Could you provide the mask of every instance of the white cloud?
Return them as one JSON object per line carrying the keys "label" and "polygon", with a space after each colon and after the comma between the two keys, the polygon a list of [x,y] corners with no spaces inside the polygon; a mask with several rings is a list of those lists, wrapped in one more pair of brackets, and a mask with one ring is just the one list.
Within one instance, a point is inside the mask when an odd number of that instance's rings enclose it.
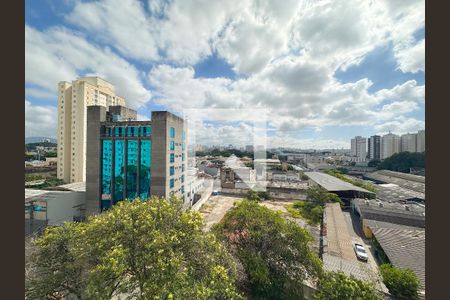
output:
{"label": "white cloud", "polygon": [[395,56],[398,62],[398,68],[404,73],[410,72],[412,73],[416,73],[420,71],[425,71],[425,39],[422,40],[413,45],[414,46],[408,45],[406,47],[400,46],[395,47]]}
{"label": "white cloud", "polygon": [[56,92],[56,88],[59,81],[71,81],[76,79],[77,75],[95,74],[106,79],[114,84],[118,94],[125,97],[127,104],[134,108],[139,108],[150,100],[151,93],[142,85],[139,72],[134,66],[122,58],[115,54],[108,48],[100,48],[91,44],[82,36],[65,28],[57,28],[53,27],[43,32],[37,30],[29,26],[26,26],[25,36],[26,48],[26,82],[34,84],[46,89],[50,92]]}
{"label": "white cloud", "polygon": [[425,128],[425,121],[419,120],[412,118],[408,118],[401,116],[394,120],[374,126],[375,130],[377,130],[378,134],[384,135],[390,131],[396,134],[402,134],[416,132]]}
{"label": "white cloud", "polygon": [[57,111],[55,107],[51,106],[42,106],[34,105],[25,99],[25,137],[39,136],[55,138],[56,136],[56,131]]}

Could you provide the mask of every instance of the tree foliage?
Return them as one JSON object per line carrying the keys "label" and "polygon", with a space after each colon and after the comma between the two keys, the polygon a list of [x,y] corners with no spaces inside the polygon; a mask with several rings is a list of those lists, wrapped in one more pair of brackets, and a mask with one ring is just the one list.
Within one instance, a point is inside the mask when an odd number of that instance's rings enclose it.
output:
{"label": "tree foliage", "polygon": [[34,265],[33,275],[26,280],[26,298],[31,299],[42,298],[53,299],[70,294],[80,299],[110,299],[115,295],[125,295],[132,299],[236,299],[240,298],[235,288],[235,265],[230,255],[214,235],[202,233],[202,219],[199,213],[192,211],[183,211],[181,201],[174,198],[169,201],[153,197],[148,202],[122,201],[106,212],[91,218],[85,223],[65,223],[62,227],[49,228],[35,243],[36,251],[31,259]]}
{"label": "tree foliage", "polygon": [[397,268],[389,264],[384,264],[380,266],[380,270],[383,278],[383,281],[391,294],[398,300],[402,300],[411,299],[409,300],[419,299],[418,293],[419,285],[419,280],[413,271],[406,269]]}
{"label": "tree foliage", "polygon": [[213,232],[226,244],[237,260],[243,267],[246,279],[240,282],[242,288],[258,299],[302,299],[303,291],[303,281],[307,278],[313,280],[321,273],[321,262],[317,255],[310,250],[310,243],[313,239],[308,232],[291,221],[284,220],[279,212],[275,212],[259,204],[255,201],[243,201],[227,212],[222,221],[213,227]]}
{"label": "tree foliage", "polygon": [[269,199],[269,196],[267,192],[260,191],[248,190],[246,195],[246,199],[248,200],[257,201],[261,201]]}
{"label": "tree foliage", "polygon": [[315,295],[315,299],[320,300],[334,300],[349,299],[372,300],[381,300],[382,298],[379,292],[374,287],[372,284],[357,279],[352,276],[350,277],[341,272],[326,272],[319,281],[318,291]]}
{"label": "tree foliage", "polygon": [[381,162],[378,167],[379,169],[383,169],[401,172],[408,173],[410,172],[410,168],[425,168],[425,152],[421,153],[404,152],[400,152],[392,155]]}

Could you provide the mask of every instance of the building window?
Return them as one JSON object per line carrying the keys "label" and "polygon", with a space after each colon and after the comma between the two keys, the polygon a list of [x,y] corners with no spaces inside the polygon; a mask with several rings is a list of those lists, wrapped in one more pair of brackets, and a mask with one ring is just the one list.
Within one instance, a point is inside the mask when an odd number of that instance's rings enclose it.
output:
{"label": "building window", "polygon": [[175,172],[175,171],[174,168],[175,170],[174,166],[170,166],[170,176],[173,176]]}
{"label": "building window", "polygon": [[147,137],[145,136],[151,136],[152,131],[151,130],[151,126],[142,126],[141,129],[141,136]]}
{"label": "building window", "polygon": [[138,136],[138,127],[134,126],[128,126],[127,129],[127,136],[134,137]]}
{"label": "building window", "polygon": [[170,138],[175,138],[175,128],[171,127],[170,128]]}
{"label": "building window", "polygon": [[182,175],[181,178],[181,182],[184,183],[184,175]]}
{"label": "building window", "polygon": [[123,200],[124,184],[124,168],[125,164],[124,157],[124,151],[125,145],[124,140],[115,140],[115,155],[114,159],[115,163],[114,174],[114,205],[118,201]]}
{"label": "building window", "polygon": [[175,156],[172,152],[170,155],[170,163],[174,163],[175,159]]}
{"label": "building window", "polygon": [[127,143],[127,181],[126,185],[127,193],[127,198],[130,200],[134,199],[138,196],[137,185],[137,170],[138,164],[137,166],[138,158],[138,140],[128,140]]}
{"label": "building window", "polygon": [[141,140],[140,158],[139,183],[139,197],[142,199],[146,199],[149,197],[150,189],[151,178],[150,174],[151,160],[151,140]]}
{"label": "building window", "polygon": [[175,150],[175,142],[174,141],[170,141],[170,150],[173,151]]}
{"label": "building window", "polygon": [[186,160],[185,159],[185,156],[183,152],[182,154],[182,161]]}
{"label": "building window", "polygon": [[121,137],[125,136],[125,128],[120,126],[119,126],[115,127],[115,129],[114,136],[117,137]]}
{"label": "building window", "polygon": [[172,189],[174,186],[174,179],[170,179],[170,188]]}
{"label": "building window", "polygon": [[101,195],[101,211],[105,210],[111,207],[111,182],[112,176],[111,178],[112,164],[112,140],[102,140],[102,164]]}

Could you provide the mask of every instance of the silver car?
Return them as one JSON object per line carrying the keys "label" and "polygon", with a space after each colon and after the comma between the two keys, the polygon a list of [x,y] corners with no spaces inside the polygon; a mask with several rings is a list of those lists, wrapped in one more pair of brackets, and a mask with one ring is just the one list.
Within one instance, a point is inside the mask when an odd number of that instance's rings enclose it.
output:
{"label": "silver car", "polygon": [[356,255],[358,259],[362,260],[367,262],[368,261],[368,257],[367,253],[362,245],[358,243],[354,243],[354,245],[353,247]]}

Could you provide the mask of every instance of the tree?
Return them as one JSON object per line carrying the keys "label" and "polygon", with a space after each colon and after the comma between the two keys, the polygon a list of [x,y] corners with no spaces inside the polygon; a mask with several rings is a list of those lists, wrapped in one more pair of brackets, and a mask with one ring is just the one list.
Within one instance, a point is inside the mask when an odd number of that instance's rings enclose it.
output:
{"label": "tree", "polygon": [[425,153],[400,152],[393,155],[387,158],[380,163],[378,167],[380,169],[384,169],[401,172],[409,173],[410,168],[425,168]]}
{"label": "tree", "polygon": [[419,299],[418,293],[419,285],[419,281],[415,273],[409,269],[405,269],[397,268],[389,264],[384,264],[380,266],[381,274],[384,282],[389,291],[396,299],[401,300],[412,299],[410,300]]}
{"label": "tree", "polygon": [[364,282],[353,277],[354,276],[348,277],[342,272],[326,272],[319,281],[318,291],[315,295],[315,299],[320,300],[330,300],[353,299],[376,300],[381,300],[382,298],[379,292],[377,292],[372,284],[367,282]]}
{"label": "tree", "polygon": [[65,223],[62,227],[49,228],[35,243],[36,251],[31,259],[34,265],[32,276],[26,280],[26,299],[58,299],[62,296],[72,295],[80,299],[110,299],[114,295],[124,294],[133,299],[240,299],[235,287],[235,265],[230,255],[212,234],[202,233],[202,219],[199,213],[189,210],[183,211],[181,201],[174,198],[167,200],[152,197],[148,202],[126,201],[120,202],[107,211],[97,216],[89,218],[86,223]]}
{"label": "tree", "polygon": [[231,252],[242,267],[245,275],[239,282],[242,290],[248,290],[250,295],[259,299],[302,299],[303,293],[303,280],[309,279],[314,281],[321,272],[322,268],[321,262],[317,255],[309,249],[312,238],[308,232],[291,221],[286,221],[280,214],[260,205],[255,201],[242,201],[226,213],[222,221],[214,226],[212,230],[218,238],[225,242]]}
{"label": "tree", "polygon": [[368,162],[368,167],[378,167],[380,165],[381,161],[382,160],[377,159],[373,159]]}

